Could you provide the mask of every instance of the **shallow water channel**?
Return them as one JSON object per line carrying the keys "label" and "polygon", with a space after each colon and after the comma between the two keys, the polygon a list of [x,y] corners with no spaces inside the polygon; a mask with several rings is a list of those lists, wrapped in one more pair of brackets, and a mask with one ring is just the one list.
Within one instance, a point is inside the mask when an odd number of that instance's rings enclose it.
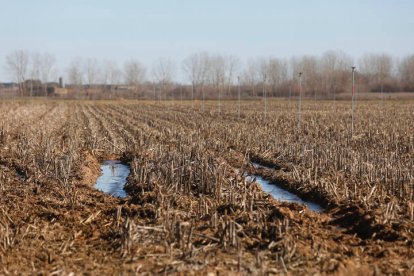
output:
{"label": "shallow water channel", "polygon": [[[256,178],[255,182],[259,184],[263,190],[271,195],[275,199],[280,201],[291,202],[305,205],[311,210],[315,212],[321,212],[325,209],[323,207],[313,202],[302,200],[299,196],[284,189],[278,186],[277,183],[271,183],[270,181],[266,180],[259,176],[255,175],[249,175],[245,178],[249,181],[253,181]],[[254,167],[259,168],[270,168],[253,162]]]}
{"label": "shallow water channel", "polygon": [[102,163],[101,167],[102,175],[98,178],[96,183],[95,188],[101,191],[112,195],[116,197],[126,197],[127,195],[124,189],[124,186],[127,181],[127,178],[130,173],[130,167],[117,160],[107,160]]}

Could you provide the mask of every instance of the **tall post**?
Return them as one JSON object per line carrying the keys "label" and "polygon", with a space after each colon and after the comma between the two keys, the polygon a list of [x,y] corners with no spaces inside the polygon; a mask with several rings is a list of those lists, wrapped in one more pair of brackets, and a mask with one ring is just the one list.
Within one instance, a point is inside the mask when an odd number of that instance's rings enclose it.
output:
{"label": "tall post", "polygon": [[239,76],[237,77],[238,81],[238,117],[240,120],[241,101],[241,93],[240,89],[241,91],[240,82],[240,78]]}
{"label": "tall post", "polygon": [[155,104],[157,99],[156,97],[156,93],[155,82],[153,82],[153,88],[154,100]]}
{"label": "tall post", "polygon": [[162,101],[162,95],[163,93],[162,88],[163,90],[162,84],[161,86],[158,82],[157,84],[158,96],[158,100],[161,105]]}
{"label": "tall post", "polygon": [[182,84],[180,84],[180,101],[181,105],[183,101],[183,93],[182,88]]}
{"label": "tall post", "polygon": [[354,113],[355,91],[355,66],[350,67],[352,68],[352,122],[351,133],[353,137],[354,129]]}
{"label": "tall post", "polygon": [[302,81],[301,83],[302,74],[304,73],[300,72],[298,73],[299,79],[299,99],[298,122],[298,129],[300,129],[301,121],[301,112],[302,106],[301,108],[302,104]]}
{"label": "tall post", "polygon": [[163,89],[163,93],[165,98],[164,102],[164,106],[168,105],[167,104],[167,91],[165,81],[163,81],[162,85]]}
{"label": "tall post", "polygon": [[202,108],[203,113],[205,110],[205,96],[204,89],[204,85],[201,86],[202,96],[202,101],[203,99]]}
{"label": "tall post", "polygon": [[267,76],[265,75],[264,74],[263,87],[263,94],[265,105],[265,109],[264,116],[266,120],[267,112],[267,102],[266,87],[266,80]]}
{"label": "tall post", "polygon": [[221,85],[219,85],[218,88],[218,97],[219,103],[218,101],[219,109],[219,114],[221,114]]}
{"label": "tall post", "polygon": [[192,83],[191,97],[192,105],[192,109],[194,109],[194,83]]}

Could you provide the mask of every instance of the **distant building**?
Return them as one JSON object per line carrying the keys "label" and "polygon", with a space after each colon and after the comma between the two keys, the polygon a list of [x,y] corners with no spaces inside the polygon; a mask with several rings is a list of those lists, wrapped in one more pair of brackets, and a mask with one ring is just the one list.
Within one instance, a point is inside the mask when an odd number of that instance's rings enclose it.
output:
{"label": "distant building", "polygon": [[69,91],[65,88],[58,87],[60,86],[58,85],[48,85],[47,88],[47,94],[50,95],[66,95],[68,92]]}
{"label": "distant building", "polygon": [[18,84],[13,82],[9,82],[11,83],[0,83],[0,88],[4,88],[9,89],[17,88],[18,86]]}
{"label": "distant building", "polygon": [[26,80],[24,83],[24,88],[26,92],[26,94],[34,96],[45,96],[60,95],[67,94],[67,89],[63,88],[63,82],[62,78],[59,78],[59,82],[53,82],[43,83],[39,80]]}

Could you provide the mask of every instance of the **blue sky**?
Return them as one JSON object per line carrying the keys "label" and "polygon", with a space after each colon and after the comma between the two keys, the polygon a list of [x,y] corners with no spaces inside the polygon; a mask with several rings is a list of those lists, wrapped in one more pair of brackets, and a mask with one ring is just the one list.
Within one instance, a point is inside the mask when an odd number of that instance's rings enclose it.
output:
{"label": "blue sky", "polygon": [[[130,58],[136,58],[149,67],[158,57],[166,57],[178,62],[193,52],[206,51],[211,53],[234,54],[245,60],[262,56],[290,57],[305,55],[319,55],[328,50],[342,50],[356,59],[366,53],[374,52],[379,53],[385,52],[397,57],[414,54],[414,0],[359,0],[330,0],[287,1],[271,0],[161,0],[136,1],[128,0],[0,0],[0,69],[4,64],[6,55],[15,49],[53,53],[57,57],[60,74],[64,74],[65,69],[74,57],[92,57],[100,60],[109,59],[117,61],[121,65]],[[0,70],[0,81],[9,79],[4,70]]]}

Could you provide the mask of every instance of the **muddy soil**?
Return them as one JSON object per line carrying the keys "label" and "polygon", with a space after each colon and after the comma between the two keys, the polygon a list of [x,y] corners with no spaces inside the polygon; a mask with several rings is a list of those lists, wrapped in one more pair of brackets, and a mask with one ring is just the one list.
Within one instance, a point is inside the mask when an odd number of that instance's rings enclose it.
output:
{"label": "muddy soil", "polygon": [[[129,106],[105,105],[100,103],[66,104],[58,107],[49,105],[32,107],[15,105],[22,115],[30,107],[31,120],[23,124],[19,118],[9,118],[5,137],[0,142],[0,274],[8,275],[27,274],[50,275],[94,274],[115,275],[131,274],[222,275],[379,275],[412,275],[414,271],[414,223],[403,206],[411,206],[409,201],[397,204],[391,195],[383,205],[367,204],[368,198],[357,200],[328,194],[322,186],[303,185],[298,179],[295,162],[282,161],[260,151],[243,152],[217,139],[214,132],[192,130],[192,122],[170,124],[171,114],[162,118],[165,107],[155,105],[141,113],[135,114],[126,110]],[[109,159],[121,160],[130,165],[131,172],[126,189],[129,195],[125,198],[117,198],[96,190],[93,186],[100,173],[100,162]],[[247,173],[259,175],[266,179],[279,182],[287,189],[303,198],[313,200],[326,208],[323,213],[314,212],[302,205],[277,201],[261,190],[260,185],[244,181]],[[257,162],[269,168],[255,168],[251,162]],[[237,120],[228,113],[226,120]],[[159,111],[155,120],[152,111]],[[177,109],[175,116],[185,111]]]}
{"label": "muddy soil", "polygon": [[[403,226],[387,229],[375,223],[375,214],[365,214],[363,207],[352,204],[331,209],[325,213],[316,213],[296,204],[278,202],[264,195],[254,203],[254,213],[235,205],[217,205],[215,213],[197,217],[187,216],[190,209],[197,208],[198,198],[181,196],[168,212],[174,214],[169,223],[174,231],[167,230],[157,207],[162,191],[155,188],[151,191],[132,191],[127,199],[119,199],[95,190],[91,186],[99,175],[99,160],[90,153],[83,152],[84,162],[78,169],[84,177],[73,183],[76,193],[72,194],[59,183],[49,183],[45,189],[41,181],[37,184],[20,180],[12,169],[3,165],[3,177],[10,179],[2,185],[1,209],[2,213],[1,228],[2,252],[0,260],[3,274],[40,273],[52,273],[63,274],[87,272],[110,274],[158,273],[199,274],[217,273],[232,274],[315,274],[357,275],[383,273],[393,273],[411,274],[414,265],[413,234],[402,230]],[[228,239],[229,232],[214,224],[214,217],[226,225],[224,229],[234,228],[235,235]],[[257,214],[263,217],[264,229],[257,228]],[[72,195],[73,199],[67,199],[68,194]]]}

